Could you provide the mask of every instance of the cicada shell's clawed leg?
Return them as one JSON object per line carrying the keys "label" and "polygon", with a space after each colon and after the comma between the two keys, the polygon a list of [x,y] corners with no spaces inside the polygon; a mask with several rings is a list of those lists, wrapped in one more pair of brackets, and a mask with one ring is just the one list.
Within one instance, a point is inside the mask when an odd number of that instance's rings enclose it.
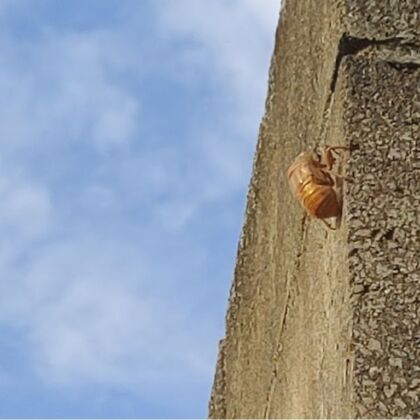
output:
{"label": "cicada shell's clawed leg", "polygon": [[339,178],[345,180],[346,182],[350,182],[350,183],[354,181],[352,179],[341,174],[337,173],[333,171],[329,171],[329,174],[337,178]]}
{"label": "cicada shell's clawed leg", "polygon": [[350,150],[349,147],[344,146],[340,146],[336,145],[338,146],[326,146],[327,149],[331,151],[335,151],[333,152],[337,153],[336,150],[343,150],[348,151]]}
{"label": "cicada shell's clawed leg", "polygon": [[329,147],[328,146],[324,148],[322,152],[322,158],[321,160],[324,165],[326,169],[326,170],[331,171],[336,159],[334,157]]}
{"label": "cicada shell's clawed leg", "polygon": [[325,146],[325,147],[322,154],[323,158],[323,162],[325,163],[326,167],[327,170],[331,173],[332,173],[332,169],[336,161],[336,159],[333,155],[333,151],[337,156],[342,156],[336,151],[339,150],[344,150],[348,152],[349,148],[345,146]]}
{"label": "cicada shell's clawed leg", "polygon": [[321,220],[330,230],[334,230],[335,231],[336,229],[337,228],[332,226],[324,219],[318,219]]}

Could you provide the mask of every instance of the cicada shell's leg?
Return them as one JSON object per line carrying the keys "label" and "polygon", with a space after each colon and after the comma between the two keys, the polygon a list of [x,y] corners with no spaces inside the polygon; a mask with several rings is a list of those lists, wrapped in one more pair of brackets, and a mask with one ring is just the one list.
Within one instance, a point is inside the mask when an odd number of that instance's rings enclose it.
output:
{"label": "cicada shell's leg", "polygon": [[341,155],[336,151],[339,150],[344,150],[348,152],[349,148],[345,146],[326,146],[323,151],[322,155],[323,157],[323,161],[326,166],[326,169],[331,173],[332,173],[332,169],[337,159],[333,156],[333,152],[339,156],[341,157]]}
{"label": "cicada shell's leg", "polygon": [[324,148],[322,152],[322,160],[321,158],[322,163],[327,171],[331,171],[336,159],[335,159],[329,146],[328,146]]}
{"label": "cicada shell's leg", "polygon": [[335,230],[333,231],[337,230],[336,227],[331,226],[325,219],[318,219],[320,220],[331,230]]}
{"label": "cicada shell's leg", "polygon": [[347,151],[351,150],[348,148],[350,147],[342,146],[336,145],[338,146],[326,146],[327,149],[331,151],[335,151],[333,152],[337,153],[336,150],[343,150]]}
{"label": "cicada shell's leg", "polygon": [[333,171],[328,171],[328,173],[336,178],[339,178],[351,183],[352,182],[354,181],[352,179],[341,174],[337,173]]}

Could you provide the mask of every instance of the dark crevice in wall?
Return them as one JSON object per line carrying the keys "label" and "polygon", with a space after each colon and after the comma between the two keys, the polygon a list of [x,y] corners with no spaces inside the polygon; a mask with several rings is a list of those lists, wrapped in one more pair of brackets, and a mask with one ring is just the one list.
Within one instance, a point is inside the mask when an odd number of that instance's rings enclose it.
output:
{"label": "dark crevice in wall", "polygon": [[270,415],[271,405],[277,382],[278,381],[280,356],[283,346],[281,339],[287,322],[290,311],[292,307],[291,302],[292,294],[290,282],[296,282],[301,269],[302,261],[303,256],[306,250],[306,245],[305,238],[308,218],[306,214],[304,214],[301,221],[300,240],[300,248],[296,256],[293,273],[292,274],[286,273],[286,283],[285,287],[286,293],[286,299],[283,312],[280,323],[276,340],[275,352],[273,359],[274,362],[273,367],[272,374],[266,398],[266,402],[263,413],[263,419],[271,418]]}
{"label": "dark crevice in wall", "polygon": [[420,68],[420,63],[411,62],[407,62],[389,61],[387,60],[386,62],[393,68],[399,71],[404,70],[414,71]]}
{"label": "dark crevice in wall", "polygon": [[330,84],[330,90],[324,107],[320,131],[317,141],[317,145],[324,143],[327,130],[337,82],[341,64],[344,57],[352,55],[356,55],[369,48],[378,48],[382,47],[386,48],[390,51],[396,51],[400,48],[407,48],[418,52],[419,62],[399,61],[398,58],[394,59],[381,59],[399,71],[406,70],[412,71],[420,68],[420,45],[415,43],[410,39],[402,37],[396,37],[381,39],[376,39],[360,38],[354,37],[344,32],[338,44],[337,53]]}
{"label": "dark crevice in wall", "polygon": [[[377,39],[359,38],[351,36],[344,32],[339,42],[335,65],[331,81],[330,90],[334,93],[336,85],[340,66],[343,58],[349,55],[355,55],[368,48],[371,47],[385,46],[389,48],[405,47],[418,49],[420,46],[403,37],[397,37],[382,39]],[[413,62],[407,62],[387,61],[390,65],[394,65],[396,69],[409,68],[419,68],[420,64]]]}

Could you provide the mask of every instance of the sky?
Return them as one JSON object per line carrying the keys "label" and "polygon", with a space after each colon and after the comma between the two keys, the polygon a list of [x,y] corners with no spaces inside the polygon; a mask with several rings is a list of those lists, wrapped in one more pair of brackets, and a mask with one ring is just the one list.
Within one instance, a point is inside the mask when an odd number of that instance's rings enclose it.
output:
{"label": "sky", "polygon": [[223,337],[225,313],[257,135],[264,107],[269,66],[280,5],[278,0],[0,0],[0,417],[79,418],[206,418],[219,338]]}

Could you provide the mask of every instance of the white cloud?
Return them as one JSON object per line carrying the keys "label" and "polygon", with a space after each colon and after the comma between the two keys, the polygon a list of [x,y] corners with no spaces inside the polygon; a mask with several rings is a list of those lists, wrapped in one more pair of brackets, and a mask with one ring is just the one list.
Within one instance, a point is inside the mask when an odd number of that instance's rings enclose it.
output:
{"label": "white cloud", "polygon": [[[112,278],[105,273],[100,272],[101,278],[90,278],[88,274],[81,272],[81,277],[67,278],[66,291],[54,300],[46,303],[36,311],[37,319],[32,328],[31,338],[36,348],[40,349],[41,371],[46,372],[58,382],[98,382],[105,383],[122,382],[125,376],[137,375],[139,380],[144,380],[145,372],[141,369],[131,373],[128,362],[136,353],[150,359],[151,354],[147,354],[147,343],[152,344],[153,323],[156,312],[151,303],[135,294],[130,294],[124,279]],[[118,280],[123,280],[119,286]],[[94,277],[100,273],[95,273]]]}
{"label": "white cloud", "polygon": [[228,88],[234,96],[234,103],[240,111],[245,113],[244,117],[238,115],[241,124],[247,124],[247,117],[252,116],[252,124],[255,124],[255,118],[262,114],[268,70],[269,58],[274,39],[274,33],[273,29],[278,19],[280,0],[236,0],[232,1],[220,0],[209,1],[205,3],[193,0],[179,0],[175,1],[165,0],[159,10],[161,14],[161,30],[167,32],[169,37],[180,37],[196,46],[197,50],[202,49],[207,50],[209,70],[217,80],[225,80],[221,84],[221,88]]}
{"label": "white cloud", "polygon": [[[0,117],[0,130],[1,148],[6,149],[14,149],[36,143],[41,147],[62,143],[69,140],[91,144],[100,151],[127,145],[137,133],[140,109],[138,97],[117,81],[121,70],[121,49],[115,49],[115,56],[112,57],[109,39],[113,34],[98,32],[60,35],[51,30],[30,43],[23,43],[10,46],[11,40],[6,38],[0,46],[4,59],[0,75],[0,94],[4,97],[8,97],[8,105]],[[29,62],[22,66],[22,59]]]}
{"label": "white cloud", "polygon": [[[204,244],[187,229],[188,223],[208,206],[220,203],[245,189],[258,125],[264,102],[269,60],[278,12],[278,1],[264,0],[207,1],[178,0],[156,2],[160,29],[165,32],[167,42],[179,43],[172,55],[155,57],[151,62],[139,62],[136,27],[123,24],[100,31],[71,32],[49,29],[33,39],[22,42],[3,37],[1,41],[0,97],[8,98],[0,117],[0,149],[5,162],[0,178],[0,230],[6,240],[0,242],[0,321],[24,334],[35,357],[37,370],[44,380],[62,384],[105,383],[135,388],[144,381],[160,386],[163,381],[174,384],[181,377],[211,377],[216,349],[214,322],[200,317],[207,308],[199,307],[210,287],[206,271],[211,244]],[[146,139],[139,137],[143,127],[143,97],[124,79],[127,74],[141,78],[145,72],[174,75],[173,62],[189,71],[179,76],[186,82],[199,70],[207,69],[203,76],[219,88],[223,106],[191,121],[184,133],[175,133],[162,148],[143,147]],[[41,151],[52,156],[49,163],[68,172],[63,179],[44,172],[36,158]],[[63,143],[79,148],[80,160],[68,170]],[[118,212],[118,217],[107,219],[103,226],[93,226],[95,214]],[[80,163],[93,148],[97,155],[88,169]],[[145,207],[151,211],[150,219],[142,218]],[[106,229],[116,223],[114,237]],[[203,81],[194,75],[192,83]]]}
{"label": "white cloud", "polygon": [[45,381],[65,385],[80,385],[96,383],[120,386],[134,391],[135,387],[178,376],[180,381],[187,376],[195,377],[210,365],[213,356],[202,349],[198,337],[192,341],[192,337],[197,331],[198,324],[187,317],[189,309],[180,307],[180,302],[172,302],[164,296],[170,291],[167,284],[164,295],[159,277],[165,274],[157,267],[149,267],[151,261],[141,261],[141,254],[136,257],[137,250],[124,243],[110,242],[100,242],[95,239],[80,238],[69,242],[41,247],[30,260],[21,262],[20,266],[8,265],[0,267],[4,276],[0,288],[0,321],[27,333],[28,347],[34,350],[37,371]]}
{"label": "white cloud", "polygon": [[[2,17],[11,9],[16,7],[16,3],[18,3],[14,0],[2,0],[0,3],[0,17]],[[23,3],[23,1],[19,2],[22,3]]]}
{"label": "white cloud", "polygon": [[48,192],[43,188],[28,181],[7,177],[3,175],[0,179],[0,201],[2,204],[0,207],[0,228],[1,236],[10,240],[31,240],[46,234],[50,225],[52,215],[51,202]]}
{"label": "white cloud", "polygon": [[5,267],[27,254],[31,246],[47,237],[54,226],[54,222],[53,218],[54,214],[52,201],[48,190],[41,185],[35,183],[15,174],[9,173],[3,169],[0,173],[0,199],[2,204],[0,208],[0,286],[6,282],[8,278],[8,272]]}
{"label": "white cloud", "polygon": [[[157,6],[159,27],[167,42],[171,43],[175,46],[178,59],[173,61],[179,70],[180,78],[188,77],[195,84],[194,71],[204,73],[208,84],[213,83],[224,102],[216,123],[205,115],[198,116],[196,120],[191,122],[187,147],[178,155],[178,160],[187,160],[186,165],[189,169],[182,174],[174,171],[170,183],[187,186],[190,196],[182,197],[185,211],[180,219],[180,228],[198,213],[202,207],[212,202],[218,201],[244,190],[248,181],[251,165],[251,158],[264,105],[271,51],[274,44],[274,29],[279,16],[280,0],[237,0],[233,1],[215,0],[204,2],[192,0],[165,0]],[[178,199],[166,204],[166,213],[177,212],[180,208]],[[178,63],[181,56],[183,64]],[[185,159],[186,153],[190,158]]]}

